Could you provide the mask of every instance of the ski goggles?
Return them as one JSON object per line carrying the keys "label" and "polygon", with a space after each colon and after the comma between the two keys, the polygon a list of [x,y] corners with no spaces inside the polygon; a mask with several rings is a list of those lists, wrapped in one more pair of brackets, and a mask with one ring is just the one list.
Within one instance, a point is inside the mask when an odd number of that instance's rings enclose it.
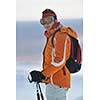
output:
{"label": "ski goggles", "polygon": [[52,16],[48,16],[50,17],[47,17],[40,19],[40,22],[42,25],[49,24],[54,21],[54,17]]}

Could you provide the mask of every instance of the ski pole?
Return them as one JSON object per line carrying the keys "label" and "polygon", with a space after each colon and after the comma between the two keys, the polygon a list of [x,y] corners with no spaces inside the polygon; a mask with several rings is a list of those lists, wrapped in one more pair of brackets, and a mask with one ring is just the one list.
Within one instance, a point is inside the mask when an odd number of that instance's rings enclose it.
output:
{"label": "ski pole", "polygon": [[40,84],[38,84],[40,91],[40,93],[42,100],[44,100],[43,94],[41,89]]}
{"label": "ski pole", "polygon": [[[40,100],[40,96],[42,100],[44,100],[43,94],[39,83],[37,81],[36,85],[37,89],[37,99]],[[40,90],[40,95],[39,93]]]}
{"label": "ski pole", "polygon": [[36,84],[37,90],[37,100],[40,100],[40,97],[38,87],[38,83]]}

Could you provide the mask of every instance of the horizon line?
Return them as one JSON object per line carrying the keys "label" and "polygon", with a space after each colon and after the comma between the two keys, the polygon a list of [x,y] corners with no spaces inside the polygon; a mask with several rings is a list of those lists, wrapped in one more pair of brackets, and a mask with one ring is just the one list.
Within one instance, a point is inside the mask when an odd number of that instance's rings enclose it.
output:
{"label": "horizon line", "polygon": [[[72,18],[64,19],[66,18],[58,19],[59,21],[62,20],[74,20],[83,19],[83,17],[79,18]],[[37,20],[16,20],[16,22],[21,22],[19,21],[24,22],[27,21],[25,22],[32,21],[40,21],[36,19]]]}

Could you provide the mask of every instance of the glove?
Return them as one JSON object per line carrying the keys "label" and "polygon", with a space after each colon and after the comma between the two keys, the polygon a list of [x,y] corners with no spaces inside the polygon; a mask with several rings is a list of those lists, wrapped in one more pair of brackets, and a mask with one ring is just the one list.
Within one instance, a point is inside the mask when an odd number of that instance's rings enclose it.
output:
{"label": "glove", "polygon": [[30,72],[28,76],[28,79],[30,83],[35,82],[42,82],[40,81],[45,80],[45,76],[39,71],[34,70]]}

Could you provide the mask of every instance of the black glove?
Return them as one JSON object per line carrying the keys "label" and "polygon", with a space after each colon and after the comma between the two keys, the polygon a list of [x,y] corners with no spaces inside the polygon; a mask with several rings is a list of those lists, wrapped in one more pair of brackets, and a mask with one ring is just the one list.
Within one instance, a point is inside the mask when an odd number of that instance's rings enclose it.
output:
{"label": "black glove", "polygon": [[40,82],[45,79],[45,76],[39,71],[33,70],[35,71],[31,71],[29,74],[28,79],[30,83],[35,82]]}

